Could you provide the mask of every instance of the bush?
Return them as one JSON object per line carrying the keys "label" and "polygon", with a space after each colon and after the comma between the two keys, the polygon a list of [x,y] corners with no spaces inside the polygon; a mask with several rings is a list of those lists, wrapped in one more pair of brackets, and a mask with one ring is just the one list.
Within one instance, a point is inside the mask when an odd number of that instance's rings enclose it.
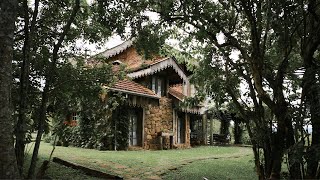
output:
{"label": "bush", "polygon": [[53,136],[52,136],[48,134],[46,134],[44,138],[44,141],[45,143],[49,143],[53,142],[53,138],[54,140]]}

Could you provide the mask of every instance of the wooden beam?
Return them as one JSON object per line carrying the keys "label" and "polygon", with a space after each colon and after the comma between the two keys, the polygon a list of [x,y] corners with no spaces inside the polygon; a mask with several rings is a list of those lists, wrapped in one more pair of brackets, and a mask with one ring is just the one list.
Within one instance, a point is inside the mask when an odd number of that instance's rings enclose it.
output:
{"label": "wooden beam", "polygon": [[53,162],[61,164],[65,166],[70,167],[74,169],[79,170],[83,172],[87,175],[100,178],[107,179],[123,179],[123,178],[118,176],[112,175],[99,171],[89,168],[73,163],[66,161],[56,157],[54,157],[53,160]]}
{"label": "wooden beam", "polygon": [[144,141],[145,137],[144,139],[145,129],[145,108],[143,105],[142,110],[142,135],[141,139],[142,143],[141,146],[145,149],[144,145]]}
{"label": "wooden beam", "polygon": [[202,133],[203,135],[202,140],[203,138],[203,143],[201,144],[206,145],[207,145],[207,115],[205,112],[202,116],[202,121],[203,133]]}
{"label": "wooden beam", "polygon": [[184,139],[185,144],[187,144],[187,136],[189,129],[187,128],[188,126],[187,127],[188,119],[188,115],[189,114],[185,113],[185,138],[184,136],[185,141]]}

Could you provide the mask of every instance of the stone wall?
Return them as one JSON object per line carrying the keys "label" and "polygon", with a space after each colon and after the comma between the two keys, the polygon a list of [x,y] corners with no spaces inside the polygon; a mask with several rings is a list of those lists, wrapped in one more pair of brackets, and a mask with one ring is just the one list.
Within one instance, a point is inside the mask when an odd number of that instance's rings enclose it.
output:
{"label": "stone wall", "polygon": [[166,131],[172,132],[174,130],[172,129],[173,123],[173,117],[172,100],[166,97],[162,97],[159,101],[159,106],[155,106],[149,105],[145,108],[144,132],[144,149],[160,149],[160,140],[161,132]]}
{"label": "stone wall", "polygon": [[[144,138],[143,149],[161,149],[161,145],[160,141],[163,139],[162,143],[162,147],[166,149],[168,148],[169,138],[169,133],[173,133],[174,137],[174,145],[173,143],[174,148],[190,148],[190,118],[187,113],[187,119],[183,119],[185,120],[186,128],[185,143],[181,144],[177,144],[177,132],[176,125],[172,124],[174,123],[173,116],[172,99],[166,97],[162,97],[159,101],[159,106],[155,106],[149,105],[145,108],[144,131]],[[162,132],[168,132],[165,137],[160,138]]]}

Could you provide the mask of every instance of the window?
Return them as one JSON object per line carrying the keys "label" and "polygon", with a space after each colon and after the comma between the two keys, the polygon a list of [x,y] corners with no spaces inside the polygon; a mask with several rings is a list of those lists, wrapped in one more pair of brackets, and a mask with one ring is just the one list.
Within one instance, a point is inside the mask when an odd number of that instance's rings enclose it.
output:
{"label": "window", "polygon": [[130,114],[129,118],[130,122],[129,127],[129,144],[130,146],[134,146],[138,145],[137,130],[137,116],[134,114]]}
{"label": "window", "polygon": [[156,93],[157,92],[156,87],[156,78],[154,75],[152,78],[152,91]]}
{"label": "window", "polygon": [[160,96],[161,96],[162,83],[162,79],[159,78],[157,84],[158,86],[157,91],[157,95]]}
{"label": "window", "polygon": [[166,90],[165,84],[165,80],[163,78],[156,76],[152,76],[151,87],[152,91],[159,96],[165,96],[166,91],[165,88]]}
{"label": "window", "polygon": [[112,62],[112,65],[119,65],[123,63],[119,60],[116,60]]}
{"label": "window", "polygon": [[76,112],[75,112],[68,114],[65,121],[63,123],[64,125],[71,126],[77,126],[77,124],[78,116]]}
{"label": "window", "polygon": [[72,114],[72,120],[75,120],[75,122],[78,118],[77,114],[78,113],[74,112]]}
{"label": "window", "polygon": [[177,128],[178,143],[180,144],[185,143],[185,136],[186,132],[185,128],[186,129],[185,127],[186,123],[185,125],[185,120],[182,116],[178,115],[177,120],[177,126],[178,130]]}

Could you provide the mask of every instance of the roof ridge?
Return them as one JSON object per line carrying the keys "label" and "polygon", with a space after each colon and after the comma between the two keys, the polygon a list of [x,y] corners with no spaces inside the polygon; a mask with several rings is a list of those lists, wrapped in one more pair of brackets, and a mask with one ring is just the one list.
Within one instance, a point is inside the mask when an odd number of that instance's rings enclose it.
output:
{"label": "roof ridge", "polygon": [[94,57],[101,55],[105,57],[105,58],[109,58],[119,54],[127,49],[133,45],[133,43],[134,39],[131,39],[127,40],[118,45],[108,49],[104,51],[93,56]]}

